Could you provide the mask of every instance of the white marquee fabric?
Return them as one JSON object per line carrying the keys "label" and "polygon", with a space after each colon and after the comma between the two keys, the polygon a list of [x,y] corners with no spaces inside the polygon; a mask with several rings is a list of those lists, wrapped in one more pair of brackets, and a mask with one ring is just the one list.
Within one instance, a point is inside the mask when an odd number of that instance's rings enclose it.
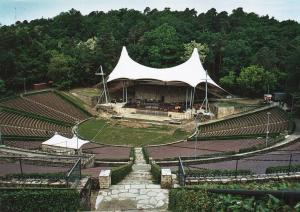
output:
{"label": "white marquee fabric", "polygon": [[55,135],[46,141],[41,144],[46,145],[48,145],[60,147],[74,149],[80,149],[84,144],[89,143],[89,141],[83,140],[79,138],[78,139],[78,146],[77,143],[77,137],[75,136],[72,137],[74,138],[68,138],[60,135],[56,133]]}
{"label": "white marquee fabric", "polygon": [[[107,82],[120,79],[139,80],[157,80],[165,82],[183,82],[190,85],[190,86],[195,87],[199,84],[206,81],[206,72],[203,67],[199,58],[198,52],[196,48],[194,50],[190,58],[185,62],[177,66],[168,68],[153,68],[142,65],[138,63],[131,59],[127,52],[126,47],[123,47],[119,60],[116,66],[109,76]],[[212,80],[208,74],[207,76],[207,82],[219,88],[223,89]]]}

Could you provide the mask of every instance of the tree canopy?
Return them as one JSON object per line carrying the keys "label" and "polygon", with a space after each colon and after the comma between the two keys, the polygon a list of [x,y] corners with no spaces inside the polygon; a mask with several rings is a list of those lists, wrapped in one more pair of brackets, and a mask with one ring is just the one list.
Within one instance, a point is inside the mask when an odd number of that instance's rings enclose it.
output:
{"label": "tree canopy", "polygon": [[[147,8],[142,12],[130,9],[112,10],[108,12],[95,11],[85,16],[74,9],[64,12],[53,18],[19,22],[9,26],[0,26],[0,91],[3,95],[5,90],[16,92],[22,89],[25,80],[27,85],[52,80],[60,88],[94,85],[99,79],[95,78],[94,73],[101,63],[106,74],[110,73],[118,61],[122,46],[126,46],[131,57],[143,64],[154,67],[168,67],[177,65],[187,58],[192,48],[197,47],[200,51],[200,55],[205,56],[204,67],[216,82],[221,82],[232,94],[247,94],[246,90],[251,89],[253,95],[259,95],[266,90],[266,81],[251,81],[248,72],[255,78],[271,76],[272,83],[269,85],[271,90],[284,90],[294,92],[300,92],[300,24],[290,20],[281,22],[267,16],[259,16],[254,13],[245,13],[242,8],[234,9],[230,15],[225,11],[218,12],[213,8],[204,13],[198,13],[193,9],[187,9],[183,11],[171,11],[168,7],[161,11],[154,9]],[[241,86],[241,89],[235,89],[235,86]]]}

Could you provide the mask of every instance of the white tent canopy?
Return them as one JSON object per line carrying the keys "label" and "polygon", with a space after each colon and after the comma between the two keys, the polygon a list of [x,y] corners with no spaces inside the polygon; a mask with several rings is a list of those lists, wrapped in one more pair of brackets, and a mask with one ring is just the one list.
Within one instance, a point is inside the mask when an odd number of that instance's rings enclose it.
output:
{"label": "white tent canopy", "polygon": [[56,133],[54,136],[42,143],[43,145],[47,145],[66,148],[72,149],[76,149],[77,150],[81,148],[84,144],[89,143],[89,141],[83,140],[74,136],[72,137],[74,138],[68,138],[60,135]]}
{"label": "white tent canopy", "polygon": [[[165,82],[183,82],[190,85],[190,86],[195,87],[199,84],[206,81],[206,72],[203,67],[201,63],[197,49],[195,48],[190,58],[185,62],[177,66],[172,67],[168,68],[153,68],[142,65],[138,63],[131,59],[127,52],[126,47],[123,47],[119,60],[116,66],[109,76],[107,82],[120,79],[137,80],[147,80],[145,79],[157,80]],[[223,89],[212,80],[208,74],[207,76],[207,82],[219,88]]]}

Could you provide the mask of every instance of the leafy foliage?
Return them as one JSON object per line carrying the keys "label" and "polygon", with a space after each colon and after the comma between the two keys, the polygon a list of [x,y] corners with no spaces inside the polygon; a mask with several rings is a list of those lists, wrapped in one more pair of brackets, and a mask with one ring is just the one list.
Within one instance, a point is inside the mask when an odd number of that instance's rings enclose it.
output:
{"label": "leafy foliage", "polygon": [[133,163],[130,162],[130,163],[117,167],[114,167],[112,170],[111,176],[111,180],[112,184],[116,184],[122,180],[124,178],[132,171],[132,167]]}
{"label": "leafy foliage", "polygon": [[244,188],[252,190],[263,190],[267,189],[272,190],[289,188],[290,189],[299,188],[299,183],[280,182],[273,182],[269,183],[265,183],[261,184],[257,183],[224,185],[212,184],[205,183],[199,186],[190,187],[178,189],[172,189],[169,194],[169,209],[173,211],[293,211],[293,209],[299,207],[299,203],[294,207],[287,205],[281,200],[269,195],[262,198],[256,199],[253,197],[246,197],[237,195],[221,194],[217,194],[208,192],[207,189],[215,188],[222,189],[239,189]]}
{"label": "leafy foliage", "polygon": [[14,178],[21,179],[45,179],[56,180],[65,179],[66,177],[66,173],[25,173],[21,174],[9,174],[4,177],[6,179],[10,179]]}
{"label": "leafy foliage", "polygon": [[242,88],[244,88],[245,93],[246,92],[250,92],[251,96],[255,95],[260,94],[264,92],[267,93],[268,87],[271,89],[275,88],[277,81],[277,80],[274,74],[268,71],[264,70],[264,68],[257,66],[252,65],[252,66],[247,67],[242,69],[237,81]]}
{"label": "leafy foliage", "polygon": [[155,183],[159,184],[161,179],[161,170],[160,166],[154,163],[151,163],[151,169],[150,171],[154,180]]}
{"label": "leafy foliage", "polygon": [[[144,12],[129,9],[112,10],[108,12],[96,11],[84,16],[80,12],[73,9],[50,19],[38,19],[31,21],[17,22],[10,26],[0,26],[0,33],[0,95],[5,95],[5,91],[23,91],[24,81],[29,88],[33,83],[46,82],[53,79],[55,85],[63,89],[67,89],[71,87],[93,85],[99,80],[93,75],[101,63],[107,76],[110,73],[118,60],[122,46],[127,46],[129,54],[140,63],[158,68],[173,66],[182,62],[182,58],[188,57],[190,47],[201,45],[205,53],[199,55],[206,55],[204,67],[217,83],[220,78],[226,76],[232,71],[238,77],[243,68],[256,66],[264,69],[256,73],[263,77],[263,73],[268,72],[267,76],[271,76],[272,82],[270,89],[283,89],[294,92],[300,91],[299,75],[300,39],[300,24],[290,20],[280,22],[267,16],[259,16],[254,13],[245,13],[242,8],[234,9],[230,15],[224,11],[218,12],[213,8],[204,13],[198,13],[193,9],[186,9],[182,11],[171,11],[168,7],[161,11],[155,9],[145,8]],[[222,82],[228,85],[229,92],[236,94],[245,94],[249,86],[252,91],[251,95],[259,95],[266,90],[264,81],[253,82],[248,78],[240,77],[240,82],[246,80],[246,86],[239,89],[229,85],[233,74],[229,74],[230,78]],[[262,90],[253,90],[253,86],[261,86]],[[273,83],[274,74],[278,84]]]}
{"label": "leafy foliage", "polygon": [[13,190],[6,189],[0,191],[0,211],[22,211],[26,212],[33,211],[76,211],[80,209],[80,195],[76,190],[72,189],[41,189],[37,190],[31,189],[19,189]]}

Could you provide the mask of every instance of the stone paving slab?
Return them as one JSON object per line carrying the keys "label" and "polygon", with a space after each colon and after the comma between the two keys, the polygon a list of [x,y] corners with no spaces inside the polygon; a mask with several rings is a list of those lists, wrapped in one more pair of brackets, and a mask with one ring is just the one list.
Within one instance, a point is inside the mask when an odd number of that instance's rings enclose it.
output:
{"label": "stone paving slab", "polygon": [[154,184],[152,181],[152,177],[150,173],[150,165],[145,162],[141,148],[135,148],[136,160],[133,166],[133,171],[123,180],[117,185],[113,185],[108,189],[100,190],[96,202],[96,210],[101,211],[127,211],[167,211],[168,205],[168,196],[169,190],[160,188],[160,185]]}

